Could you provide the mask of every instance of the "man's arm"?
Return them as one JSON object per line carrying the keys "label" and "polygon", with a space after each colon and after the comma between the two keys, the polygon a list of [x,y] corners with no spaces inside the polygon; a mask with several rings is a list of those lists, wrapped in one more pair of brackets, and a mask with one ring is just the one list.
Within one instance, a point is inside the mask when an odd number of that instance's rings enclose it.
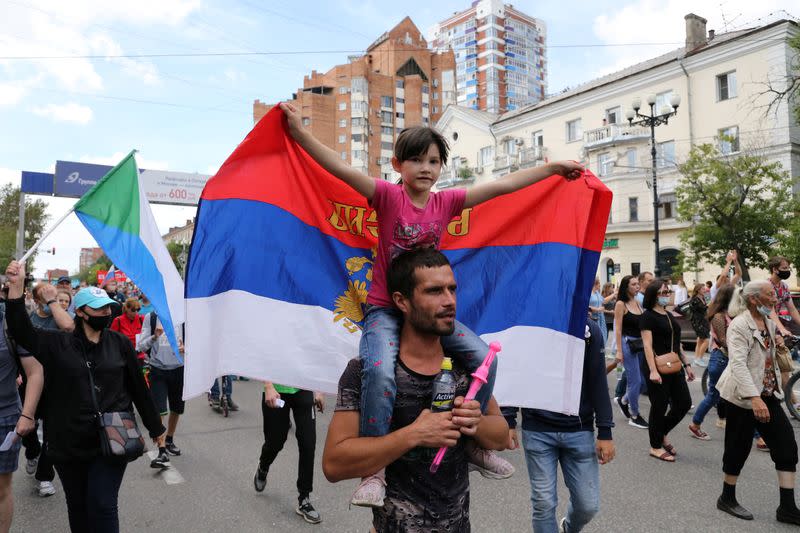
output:
{"label": "man's arm", "polygon": [[285,102],[280,104],[281,109],[287,117],[290,133],[296,142],[323,168],[355,190],[370,202],[373,196],[376,188],[375,179],[357,171],[342,160],[336,152],[323,144],[302,126],[301,115],[300,111],[291,104]]}
{"label": "man's arm", "polygon": [[322,461],[323,472],[328,481],[333,482],[372,475],[396,460],[410,450],[418,446],[437,448],[444,446],[454,446],[460,436],[458,428],[452,421],[452,412],[432,413],[426,408],[412,424],[381,437],[359,437],[360,412],[356,411],[336,411],[329,426]]}
{"label": "man's arm", "polygon": [[16,432],[22,436],[27,434],[35,429],[35,424],[36,412],[42,391],[44,380],[44,374],[42,365],[31,356],[22,356],[20,359],[27,381],[24,401],[21,415],[17,423]]}
{"label": "man's arm", "polygon": [[577,179],[583,171],[583,167],[577,163],[569,161],[561,161],[548,164],[543,166],[520,170],[509,174],[499,179],[467,189],[464,208],[470,208],[499,196],[511,193],[528,186],[534,184],[555,174],[563,176],[569,180]]}

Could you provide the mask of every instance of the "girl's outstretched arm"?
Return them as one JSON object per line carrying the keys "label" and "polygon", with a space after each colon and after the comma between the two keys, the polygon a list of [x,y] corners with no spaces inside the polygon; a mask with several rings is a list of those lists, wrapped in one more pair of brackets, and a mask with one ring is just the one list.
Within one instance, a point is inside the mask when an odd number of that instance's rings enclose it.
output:
{"label": "girl's outstretched arm", "polygon": [[467,189],[464,207],[469,208],[499,196],[511,193],[540,181],[552,175],[557,174],[563,176],[570,181],[579,178],[583,171],[583,165],[570,161],[559,161],[542,166],[520,170],[509,174],[497,180]]}
{"label": "girl's outstretched arm", "polygon": [[300,111],[291,104],[286,102],[280,104],[281,109],[287,117],[290,133],[296,142],[323,168],[355,190],[369,201],[371,201],[376,188],[375,179],[368,176],[354,169],[340,158],[336,152],[324,145],[302,126],[301,115]]}

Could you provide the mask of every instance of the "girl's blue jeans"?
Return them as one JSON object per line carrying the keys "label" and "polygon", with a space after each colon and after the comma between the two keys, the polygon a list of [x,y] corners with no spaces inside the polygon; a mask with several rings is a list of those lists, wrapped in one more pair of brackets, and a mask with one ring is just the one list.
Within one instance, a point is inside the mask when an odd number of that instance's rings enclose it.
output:
{"label": "girl's blue jeans", "polygon": [[708,379],[708,392],[697,408],[693,417],[693,423],[698,426],[702,424],[706,415],[713,407],[717,405],[720,399],[720,394],[716,387],[716,383],[727,366],[728,362],[728,358],[724,356],[723,352],[718,349],[714,349],[711,353],[707,369],[709,374]]}
{"label": "girl's blue jeans", "polygon": [[[389,433],[396,392],[395,367],[399,351],[399,340],[403,317],[398,309],[367,305],[359,351],[359,356],[362,363],[362,377],[360,427],[360,436],[381,436]],[[454,334],[440,338],[445,355],[451,357],[470,373],[474,372],[481,364],[488,351],[488,345],[460,322],[456,321]],[[479,391],[476,398],[485,412],[494,387],[497,363],[496,358],[491,367],[487,382]]]}
{"label": "girl's blue jeans", "polygon": [[622,344],[621,348],[623,352],[623,362],[627,379],[627,388],[625,396],[629,405],[630,412],[633,416],[641,414],[639,408],[639,397],[642,389],[643,381],[642,373],[640,368],[641,358],[641,352],[631,352],[627,339],[631,339],[634,337],[622,336]]}

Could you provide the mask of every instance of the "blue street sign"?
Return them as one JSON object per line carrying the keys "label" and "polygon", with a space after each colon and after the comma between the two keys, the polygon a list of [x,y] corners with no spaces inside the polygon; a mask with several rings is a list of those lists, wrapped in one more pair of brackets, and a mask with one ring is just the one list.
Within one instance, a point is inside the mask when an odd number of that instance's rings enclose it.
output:
{"label": "blue street sign", "polygon": [[66,161],[57,161],[55,171],[54,192],[56,196],[63,197],[72,197],[79,198],[84,194],[109,172],[113,167],[105,165],[101,165]]}

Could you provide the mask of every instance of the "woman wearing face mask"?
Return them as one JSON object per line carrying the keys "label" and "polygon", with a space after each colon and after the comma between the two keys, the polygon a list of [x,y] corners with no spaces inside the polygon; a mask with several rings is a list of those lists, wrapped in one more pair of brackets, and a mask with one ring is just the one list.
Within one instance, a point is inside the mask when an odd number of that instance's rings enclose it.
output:
{"label": "woman wearing face mask", "polygon": [[64,289],[59,289],[57,293],[57,301],[60,306],[70,314],[70,316],[74,317],[74,314],[69,311],[72,301],[72,294],[70,290]]}
{"label": "woman wearing face mask", "polygon": [[784,336],[800,334],[800,314],[796,308],[792,300],[789,288],[786,282],[791,276],[790,262],[784,257],[777,256],[769,259],[768,263],[768,267],[771,273],[770,279],[777,301],[775,307],[775,311],[771,316],[778,329],[779,333]]}
{"label": "woman wearing face mask", "polygon": [[[49,457],[54,463],[65,493],[71,531],[76,533],[87,531],[117,533],[119,529],[117,498],[127,463],[126,457],[104,457],[101,452],[99,430],[90,385],[89,364],[92,370],[99,409],[103,412],[131,411],[134,405],[154,441],[165,432],[143,377],[138,367],[133,347],[125,336],[107,329],[110,322],[112,301],[103,290],[95,287],[83,289],[74,298],[76,313],[73,333],[40,330],[33,327],[24,309],[23,291],[24,267],[13,260],[6,271],[10,286],[6,312],[9,330],[19,345],[31,352],[45,369],[44,428]],[[50,305],[56,321],[69,316],[61,306]],[[51,286],[41,290],[43,295],[54,300],[55,288]]]}
{"label": "woman wearing face mask", "polygon": [[741,519],[752,520],[754,516],[737,502],[735,493],[736,483],[752,447],[752,433],[757,429],[768,445],[777,472],[780,500],[776,513],[777,521],[800,525],[800,511],[795,504],[794,491],[798,453],[793,429],[781,405],[782,393],[775,354],[776,338],[776,326],[769,318],[777,301],[772,285],[767,280],[751,281],[742,289],[737,289],[729,308],[729,313],[734,317],[727,331],[729,363],[716,385],[721,395],[728,403],[723,462],[724,481],[722,494],[717,501],[717,508]]}
{"label": "woman wearing face mask", "polygon": [[694,377],[691,367],[687,365],[680,341],[680,326],[665,307],[670,304],[672,291],[667,280],[655,280],[646,289],[643,302],[645,310],[640,322],[646,360],[650,371],[648,388],[651,405],[649,419],[650,455],[663,461],[674,463],[677,453],[667,438],[668,434],[683,418],[688,412],[691,406],[691,399],[686,380],[692,381]]}
{"label": "woman wearing face mask", "polygon": [[701,360],[705,354],[709,345],[710,333],[710,325],[706,316],[708,311],[708,305],[711,300],[710,294],[708,289],[703,283],[697,283],[693,290],[693,295],[690,301],[690,322],[697,336],[695,355],[695,361]]}

